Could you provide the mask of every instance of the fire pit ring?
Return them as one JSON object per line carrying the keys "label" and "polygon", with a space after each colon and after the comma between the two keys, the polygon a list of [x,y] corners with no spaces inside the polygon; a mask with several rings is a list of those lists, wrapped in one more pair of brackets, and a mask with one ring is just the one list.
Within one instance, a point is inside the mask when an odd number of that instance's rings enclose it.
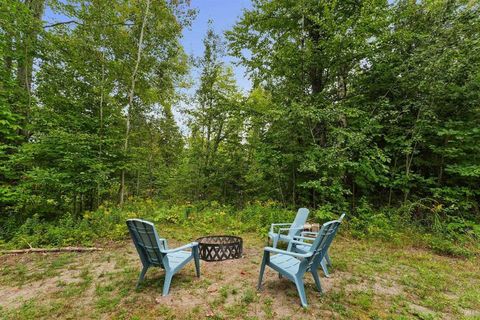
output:
{"label": "fire pit ring", "polygon": [[221,236],[210,236],[202,237],[196,240],[199,244],[199,255],[202,260],[207,261],[221,261],[229,259],[237,259],[241,258],[243,249],[243,239],[239,237],[235,236],[219,235]]}

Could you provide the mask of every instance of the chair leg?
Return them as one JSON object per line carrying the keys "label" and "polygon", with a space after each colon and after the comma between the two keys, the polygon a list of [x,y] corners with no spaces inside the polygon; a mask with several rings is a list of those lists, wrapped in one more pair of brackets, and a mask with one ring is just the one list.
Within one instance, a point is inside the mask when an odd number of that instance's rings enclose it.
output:
{"label": "chair leg", "polygon": [[143,266],[141,273],[140,272],[139,278],[137,282],[136,288],[138,288],[140,284],[144,279],[146,273],[149,267],[150,266]]}
{"label": "chair leg", "polygon": [[326,261],[327,265],[331,267],[332,265],[331,260],[329,256],[328,251],[325,256]]}
{"label": "chair leg", "polygon": [[170,273],[166,273],[163,287],[163,291],[162,295],[164,296],[168,295],[171,282],[173,276],[174,275]]}
{"label": "chair leg", "polygon": [[261,289],[263,277],[265,269],[266,263],[267,265],[268,258],[268,254],[269,253],[265,252],[264,253],[260,270],[259,278],[257,288],[259,290]]}
{"label": "chair leg", "polygon": [[323,291],[322,289],[320,280],[317,269],[313,269],[312,267],[311,272],[315,282],[316,287],[318,291],[318,292],[322,293]]}
{"label": "chair leg", "polygon": [[200,265],[199,256],[198,247],[194,247],[193,250],[195,266],[196,272],[196,276],[199,277],[200,277]]}
{"label": "chair leg", "polygon": [[330,277],[327,266],[328,263],[325,258],[323,259],[322,260],[320,264],[324,273],[326,278]]}
{"label": "chair leg", "polygon": [[300,296],[301,303],[303,307],[307,307],[308,306],[306,296],[303,279],[301,278],[295,278],[295,282],[299,296]]}

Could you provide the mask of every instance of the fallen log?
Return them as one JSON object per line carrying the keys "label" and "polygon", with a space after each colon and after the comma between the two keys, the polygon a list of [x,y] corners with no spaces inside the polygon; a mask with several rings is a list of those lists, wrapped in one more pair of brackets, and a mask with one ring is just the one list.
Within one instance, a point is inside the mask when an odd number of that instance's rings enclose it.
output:
{"label": "fallen log", "polygon": [[9,250],[4,250],[0,251],[0,254],[15,254],[36,253],[46,253],[67,252],[85,252],[100,251],[104,250],[102,248],[92,247],[62,247],[58,248],[31,248],[27,249]]}

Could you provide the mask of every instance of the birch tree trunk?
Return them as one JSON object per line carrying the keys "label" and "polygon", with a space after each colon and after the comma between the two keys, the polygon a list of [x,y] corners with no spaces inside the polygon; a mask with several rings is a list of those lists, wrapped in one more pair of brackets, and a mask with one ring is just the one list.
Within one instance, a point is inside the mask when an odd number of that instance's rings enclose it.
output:
{"label": "birch tree trunk", "polygon": [[[37,37],[41,28],[41,18],[42,18],[45,6],[45,0],[25,0],[25,4],[31,12],[32,19],[29,31],[24,36],[20,36],[20,39],[16,39],[17,52],[21,53],[17,59],[16,81],[21,89],[25,90],[27,99],[25,103],[18,112],[24,116],[24,124],[29,122],[31,103],[31,93],[33,73],[33,67],[35,47],[37,46]],[[23,129],[20,129],[20,133],[25,137],[28,138],[30,134],[25,128],[25,125],[22,125]]]}
{"label": "birch tree trunk", "polygon": [[[140,62],[141,60],[144,33],[150,7],[150,0],[146,0],[146,9],[143,18],[140,33],[139,39],[138,43],[137,56],[134,68],[131,79],[131,85],[129,95],[129,99],[126,112],[126,126],[124,146],[124,155],[126,155],[128,150],[130,132],[131,130],[131,112],[133,101],[135,89],[135,85]],[[125,191],[125,168],[122,168],[121,174],[120,197],[119,202],[121,205],[124,203]]]}

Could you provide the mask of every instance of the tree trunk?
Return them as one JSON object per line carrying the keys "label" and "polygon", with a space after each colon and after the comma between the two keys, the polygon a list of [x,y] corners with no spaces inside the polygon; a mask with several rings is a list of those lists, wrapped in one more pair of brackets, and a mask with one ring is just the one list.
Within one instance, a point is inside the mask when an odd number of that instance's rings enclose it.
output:
{"label": "tree trunk", "polygon": [[[142,23],[140,33],[137,52],[137,56],[134,68],[131,79],[131,86],[129,94],[129,99],[127,107],[126,122],[126,127],[124,147],[124,155],[126,155],[128,151],[131,121],[131,112],[133,101],[138,70],[141,59],[142,50],[144,33],[150,7],[150,0],[146,0],[146,9],[144,14]],[[125,170],[123,167],[121,174],[120,197],[119,202],[122,206],[124,202],[125,190]]]}
{"label": "tree trunk", "polygon": [[[6,42],[5,46],[6,48],[4,52],[4,66],[5,74],[7,75],[7,79],[10,79],[12,72],[13,60],[12,37],[13,37],[10,32],[6,32],[5,42]],[[1,86],[4,84],[0,84],[0,89],[5,89]]]}
{"label": "tree trunk", "polygon": [[[320,63],[311,63],[308,67],[307,73],[312,96],[316,96],[318,94],[322,92],[325,86],[325,70],[324,66]],[[305,22],[304,28],[305,28],[309,38],[312,43],[314,52],[314,56],[321,56],[321,49],[319,49],[319,45],[322,39],[322,36],[319,30],[315,25],[315,22],[307,18],[306,17]],[[327,139],[326,125],[323,120],[313,125],[313,132],[317,143],[317,140],[320,146],[325,146]]]}
{"label": "tree trunk", "polygon": [[22,88],[30,92],[33,72],[33,60],[34,58],[33,53],[37,36],[40,30],[41,24],[41,18],[43,14],[45,5],[45,0],[25,0],[25,5],[30,11],[33,19],[32,23],[32,27],[29,34],[26,34],[24,39],[20,43],[20,50],[23,54],[23,58],[18,59],[17,74],[17,80],[21,88]]}
{"label": "tree trunk", "polygon": [[[17,66],[16,79],[19,86],[22,89],[26,92],[27,98],[22,109],[17,111],[24,117],[22,128],[29,122],[30,109],[31,105],[31,94],[33,71],[33,66],[37,37],[41,29],[41,20],[44,10],[45,4],[45,0],[25,0],[25,5],[30,11],[32,19],[29,33],[25,34],[22,39],[17,39],[17,52],[21,54],[17,57]],[[26,138],[31,134],[26,130],[21,128],[20,133]]]}
{"label": "tree trunk", "polygon": [[[391,184],[389,190],[388,204],[389,208],[391,206],[393,191],[393,187]],[[393,174],[395,174],[397,167],[397,157],[395,157],[394,161]]]}
{"label": "tree trunk", "polygon": [[[405,173],[407,184],[409,181],[410,173],[414,155],[418,142],[416,139],[413,145],[412,151],[410,154],[406,154],[406,164]],[[420,119],[421,113],[421,108],[419,108],[414,126],[412,132],[412,140],[415,136],[415,132],[417,129],[417,125]],[[408,188],[404,193],[404,204],[408,200],[409,190]]]}
{"label": "tree trunk", "polygon": [[137,168],[136,177],[136,196],[138,197],[140,194],[139,189],[140,191],[140,180],[139,171]]}
{"label": "tree trunk", "polygon": [[77,213],[77,193],[75,192],[73,196],[73,214],[76,215]]}
{"label": "tree trunk", "polygon": [[[98,158],[100,163],[102,163],[103,151],[103,127],[104,117],[103,113],[104,95],[105,73],[105,53],[102,49],[102,65],[101,88],[100,98],[99,113],[99,129],[98,133],[99,139],[99,147]],[[96,205],[97,209],[100,204],[101,185],[101,181],[97,179],[97,188],[96,197],[97,201]]]}
{"label": "tree trunk", "polygon": [[352,206],[351,211],[354,212],[355,212],[356,202],[356,191],[355,182],[355,178],[356,177],[352,176]]}
{"label": "tree trunk", "polygon": [[[443,152],[442,152],[440,165],[439,170],[438,179],[438,183],[440,186],[442,185],[443,175],[445,163],[445,156]],[[448,143],[448,139],[449,138],[445,137],[443,145],[446,147]]]}
{"label": "tree trunk", "polygon": [[296,207],[296,167],[294,164],[292,167],[292,198],[293,206]]}

